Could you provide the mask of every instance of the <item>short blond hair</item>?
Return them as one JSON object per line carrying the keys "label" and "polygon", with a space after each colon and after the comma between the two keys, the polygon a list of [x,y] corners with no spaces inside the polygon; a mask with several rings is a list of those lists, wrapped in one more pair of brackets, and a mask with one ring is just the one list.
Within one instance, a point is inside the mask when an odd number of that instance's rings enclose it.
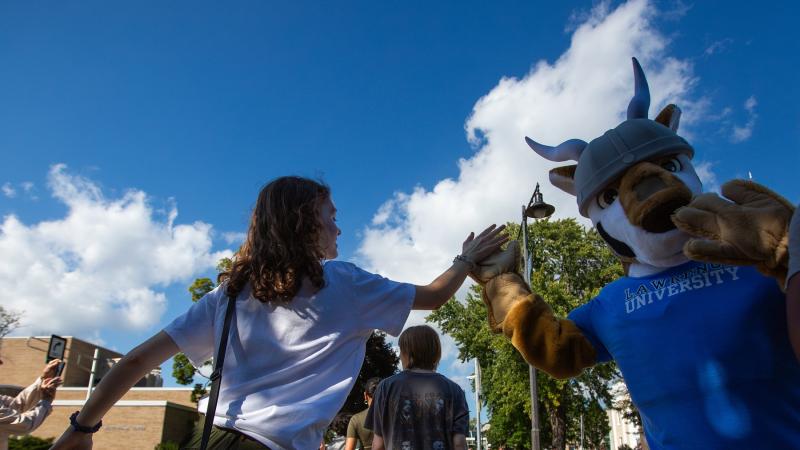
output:
{"label": "short blond hair", "polygon": [[407,356],[408,360],[408,365],[405,369],[414,369],[435,370],[441,357],[441,344],[438,334],[431,326],[424,325],[410,327],[403,331],[399,337],[399,345],[401,353]]}

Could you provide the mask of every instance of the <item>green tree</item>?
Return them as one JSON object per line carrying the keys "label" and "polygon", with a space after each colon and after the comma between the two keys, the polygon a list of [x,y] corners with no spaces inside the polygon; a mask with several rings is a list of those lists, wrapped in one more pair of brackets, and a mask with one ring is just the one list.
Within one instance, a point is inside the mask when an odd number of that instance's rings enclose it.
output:
{"label": "green tree", "polygon": [[378,331],[374,331],[366,343],[366,351],[364,361],[356,381],[339,413],[345,413],[354,414],[359,412],[366,408],[364,401],[363,395],[365,384],[369,379],[374,377],[385,378],[395,374],[398,370],[399,358],[390,345],[386,340],[386,335]]}
{"label": "green tree", "polygon": [[55,438],[50,438],[44,439],[28,435],[21,437],[9,439],[8,446],[8,450],[48,450],[52,445]]}
{"label": "green tree", "polygon": [[208,278],[197,278],[189,287],[188,289],[191,295],[192,302],[196,302],[216,287],[212,280]]}
{"label": "green tree", "polygon": [[22,313],[13,311],[0,306],[0,338],[1,338],[7,335],[17,328],[19,327],[22,316]]}
{"label": "green tree", "polygon": [[[454,338],[459,348],[459,357],[463,361],[477,357],[482,365],[482,386],[491,424],[487,437],[492,445],[530,449],[531,411],[527,363],[502,335],[495,335],[489,331],[485,307],[480,299],[480,289],[474,286],[463,303],[452,300],[430,315],[428,319]],[[529,250],[533,256],[532,288],[548,302],[558,317],[565,317],[573,309],[597,295],[601,287],[622,274],[622,268],[595,231],[586,229],[571,218],[557,221],[540,221],[529,225]],[[619,377],[614,364],[601,364],[585,371],[572,380],[556,380],[541,371],[537,372],[541,442],[550,442],[550,448],[564,449],[567,442],[578,442],[580,438],[580,415],[584,415],[585,437],[588,423],[592,425],[592,442],[598,442],[597,436],[607,432],[608,425],[601,405],[611,405],[610,381]],[[519,224],[507,224],[507,233],[513,237],[518,235]]]}

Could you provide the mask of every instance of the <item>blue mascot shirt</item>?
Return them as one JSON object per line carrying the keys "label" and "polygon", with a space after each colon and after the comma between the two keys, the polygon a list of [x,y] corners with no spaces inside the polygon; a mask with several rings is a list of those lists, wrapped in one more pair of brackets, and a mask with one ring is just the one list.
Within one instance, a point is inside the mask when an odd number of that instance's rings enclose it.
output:
{"label": "blue mascot shirt", "polygon": [[606,286],[595,299],[573,311],[569,315],[595,347],[599,362],[615,359],[624,377],[633,401],[639,409],[650,449],[800,449],[800,368],[791,349],[787,332],[784,295],[774,280],[761,275],[753,268],[689,262],[663,272],[642,278],[624,277]]}

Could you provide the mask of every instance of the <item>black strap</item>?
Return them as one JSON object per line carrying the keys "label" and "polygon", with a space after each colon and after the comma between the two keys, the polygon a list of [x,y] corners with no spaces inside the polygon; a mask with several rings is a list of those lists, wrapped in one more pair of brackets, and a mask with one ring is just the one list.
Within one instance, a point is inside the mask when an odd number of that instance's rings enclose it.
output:
{"label": "black strap", "polygon": [[201,441],[200,450],[206,450],[210,436],[216,409],[221,381],[222,371],[231,321],[235,307],[236,298],[232,296],[228,296],[228,302],[219,347],[214,362],[214,369],[210,378],[212,382],[211,392],[209,396],[203,431]]}

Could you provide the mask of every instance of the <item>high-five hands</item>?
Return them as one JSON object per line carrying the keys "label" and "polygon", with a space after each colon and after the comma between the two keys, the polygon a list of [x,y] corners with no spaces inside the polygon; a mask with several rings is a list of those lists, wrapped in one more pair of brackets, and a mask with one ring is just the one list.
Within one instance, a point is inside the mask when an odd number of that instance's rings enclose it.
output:
{"label": "high-five hands", "polygon": [[478,264],[486,258],[496,252],[508,240],[508,236],[502,233],[506,225],[497,226],[493,224],[482,231],[479,235],[475,236],[474,232],[469,235],[462,245],[462,255],[473,263]]}

